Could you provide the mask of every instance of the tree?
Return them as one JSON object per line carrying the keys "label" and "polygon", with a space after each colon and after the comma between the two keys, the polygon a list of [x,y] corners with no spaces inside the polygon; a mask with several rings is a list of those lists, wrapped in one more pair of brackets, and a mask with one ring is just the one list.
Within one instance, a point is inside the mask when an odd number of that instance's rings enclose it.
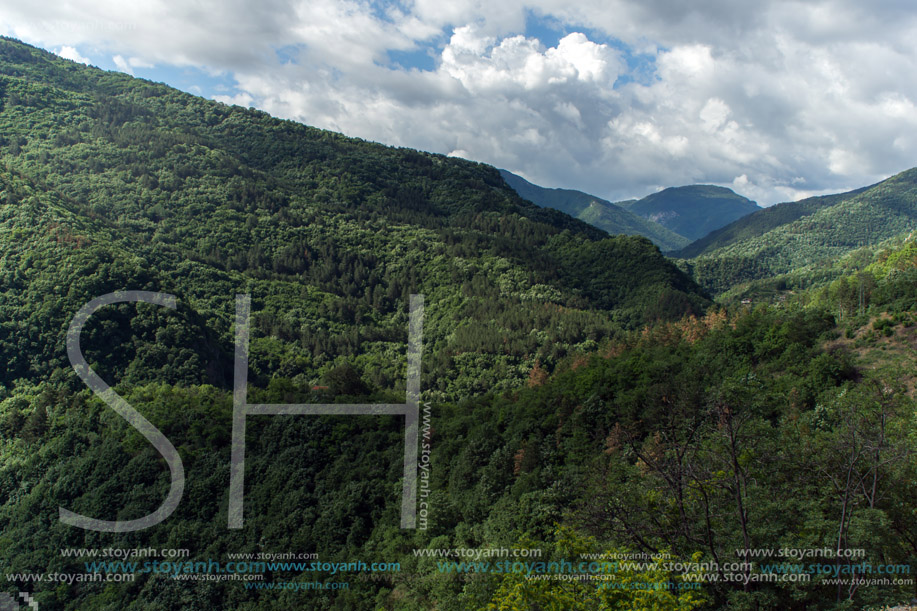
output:
{"label": "tree", "polygon": [[42,438],[47,431],[48,427],[48,420],[46,408],[41,403],[33,411],[26,421],[22,429],[22,438],[31,443]]}
{"label": "tree", "polygon": [[[599,545],[594,538],[584,536],[568,527],[558,527],[554,534],[554,541],[540,547],[545,550],[546,559],[536,562],[527,561],[535,576],[544,575],[549,579],[530,579],[529,567],[518,563],[513,564],[514,571],[505,572],[487,608],[493,611],[566,611],[581,609],[601,611],[620,610],[689,611],[705,604],[707,599],[697,582],[692,582],[692,574],[677,575],[658,566],[638,567],[652,564],[642,560],[633,562],[609,560],[586,561],[587,573],[581,575],[580,568],[584,558],[597,557],[607,550]],[[632,557],[627,549],[614,549],[608,558],[623,558]],[[654,555],[653,562],[671,561],[670,557],[665,551]],[[691,561],[698,562],[701,554],[696,554]]]}
{"label": "tree", "polygon": [[321,385],[328,387],[328,392],[334,396],[340,395],[349,396],[364,396],[370,394],[370,389],[362,379],[359,373],[347,362],[337,366],[322,376],[321,381]]}

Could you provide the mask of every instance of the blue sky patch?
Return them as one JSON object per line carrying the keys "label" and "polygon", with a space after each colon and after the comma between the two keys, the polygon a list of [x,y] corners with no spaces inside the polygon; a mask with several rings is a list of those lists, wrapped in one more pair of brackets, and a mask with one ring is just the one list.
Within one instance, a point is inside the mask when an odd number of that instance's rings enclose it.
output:
{"label": "blue sky patch", "polygon": [[441,48],[431,47],[421,47],[421,48],[409,51],[391,50],[387,51],[391,67],[409,70],[413,68],[424,71],[434,71],[436,68],[436,58],[441,53]]}
{"label": "blue sky patch", "polygon": [[287,45],[275,48],[275,55],[281,64],[298,64],[299,56],[306,47],[304,44],[298,44],[296,45]]}

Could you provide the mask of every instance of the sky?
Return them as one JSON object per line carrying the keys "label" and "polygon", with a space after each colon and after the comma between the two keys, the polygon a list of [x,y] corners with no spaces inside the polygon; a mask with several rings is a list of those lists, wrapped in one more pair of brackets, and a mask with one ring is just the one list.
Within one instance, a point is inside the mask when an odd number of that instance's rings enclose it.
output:
{"label": "sky", "polygon": [[757,0],[375,0],[132,0],[57,0],[40,3],[0,0],[0,32],[73,60],[150,79],[226,103],[259,108],[277,116],[369,140],[466,158],[508,169],[542,186],[578,189],[614,201],[643,196],[666,187],[700,183],[723,185],[764,205],[873,184],[917,164],[917,11],[912,0]]}

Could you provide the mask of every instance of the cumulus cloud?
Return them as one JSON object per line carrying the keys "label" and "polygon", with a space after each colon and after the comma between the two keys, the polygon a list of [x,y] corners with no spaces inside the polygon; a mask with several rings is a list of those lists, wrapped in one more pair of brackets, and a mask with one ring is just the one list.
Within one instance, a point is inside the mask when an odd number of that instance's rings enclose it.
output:
{"label": "cumulus cloud", "polygon": [[[582,189],[612,199],[643,195],[661,187],[699,182],[723,184],[765,204],[864,185],[917,164],[917,81],[907,78],[917,70],[917,14],[906,3],[888,0],[865,4],[851,0],[764,0],[752,4],[723,0],[581,0],[577,2],[554,0],[368,2],[359,0],[270,0],[254,5],[243,0],[186,2],[153,0],[125,5],[111,0],[72,0],[55,7],[53,21],[46,10],[27,3],[0,0],[3,16],[0,31],[54,49],[63,56],[85,62],[75,49],[95,48],[108,55],[125,72],[148,65],[190,66],[233,75],[239,91],[219,101],[260,107],[279,116],[373,140],[476,159],[516,171],[541,184]],[[389,52],[424,52],[436,57],[432,69],[402,68],[390,62]],[[532,21],[551,25],[558,35],[545,41],[525,28]],[[292,58],[277,55],[280,48],[296,49]]]}
{"label": "cumulus cloud", "polygon": [[476,36],[472,25],[457,29],[443,51],[441,70],[457,80],[471,93],[483,95],[493,92],[509,93],[514,90],[528,91],[562,87],[574,82],[590,83],[600,87],[610,88],[616,79],[621,66],[617,54],[606,46],[590,42],[583,33],[572,33],[562,39],[556,47],[543,50],[540,42],[520,35],[502,39],[497,45],[492,38]]}

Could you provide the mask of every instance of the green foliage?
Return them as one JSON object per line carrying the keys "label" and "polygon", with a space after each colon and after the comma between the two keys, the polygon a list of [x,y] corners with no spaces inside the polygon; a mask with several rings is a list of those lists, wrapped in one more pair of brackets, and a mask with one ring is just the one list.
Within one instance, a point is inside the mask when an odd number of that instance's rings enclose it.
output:
{"label": "green foliage", "polygon": [[[706,601],[700,588],[694,589],[690,580],[662,569],[634,569],[626,563],[614,563],[606,561],[598,564],[600,569],[591,574],[594,580],[576,580],[564,581],[557,579],[533,579],[524,570],[503,576],[492,600],[486,609],[497,611],[526,611],[533,608],[548,611],[563,611],[575,609],[618,610],[689,611],[703,606]],[[634,556],[628,549],[616,549],[609,552],[598,546],[593,537],[585,537],[568,528],[559,528],[555,534],[555,540],[546,551],[540,562],[557,564],[574,559],[578,564],[585,555],[606,553],[611,557],[625,558]],[[649,557],[656,562],[673,561],[668,554],[663,553]],[[547,573],[548,578],[564,575]]]}
{"label": "green foliage", "polygon": [[370,390],[361,377],[347,362],[342,364],[327,372],[321,379],[322,385],[327,389],[328,393],[334,396],[342,395],[347,396],[362,396],[370,394]]}

